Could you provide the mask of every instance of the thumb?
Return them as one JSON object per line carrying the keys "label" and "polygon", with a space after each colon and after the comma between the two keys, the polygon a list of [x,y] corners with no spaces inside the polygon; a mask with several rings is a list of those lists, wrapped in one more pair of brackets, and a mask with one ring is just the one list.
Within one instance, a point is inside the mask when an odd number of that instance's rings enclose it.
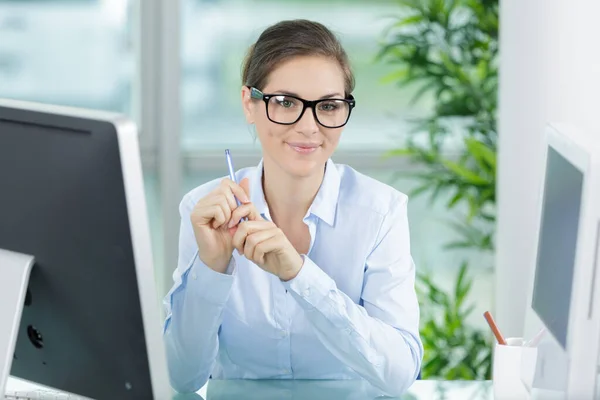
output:
{"label": "thumb", "polygon": [[248,178],[245,178],[240,181],[239,185],[244,191],[250,200],[250,182]]}

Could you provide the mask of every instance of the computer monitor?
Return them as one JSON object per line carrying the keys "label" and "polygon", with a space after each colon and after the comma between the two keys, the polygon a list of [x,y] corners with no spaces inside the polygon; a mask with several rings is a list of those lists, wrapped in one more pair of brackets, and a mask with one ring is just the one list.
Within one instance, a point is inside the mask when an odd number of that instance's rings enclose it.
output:
{"label": "computer monitor", "polygon": [[173,394],[169,384],[161,330],[161,318],[154,278],[153,262],[136,127],[127,119],[107,113],[5,100],[0,101],[0,264],[0,398],[3,394],[9,368],[12,376],[65,392],[94,399],[169,399]]}
{"label": "computer monitor", "polygon": [[538,234],[534,244],[537,250],[525,321],[525,339],[538,338],[535,346],[524,349],[521,367],[522,379],[534,398],[546,398],[551,395],[556,398],[593,398],[589,394],[595,387],[596,366],[600,331],[600,310],[594,308],[594,294],[597,276],[595,259],[598,247],[598,222],[600,218],[600,137],[567,125],[554,124],[547,126],[545,133],[542,182],[538,220]]}

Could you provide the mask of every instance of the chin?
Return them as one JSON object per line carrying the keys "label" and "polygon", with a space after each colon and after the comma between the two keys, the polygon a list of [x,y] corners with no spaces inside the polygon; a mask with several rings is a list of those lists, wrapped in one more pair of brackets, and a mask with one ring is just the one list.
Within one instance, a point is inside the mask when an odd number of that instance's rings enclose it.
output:
{"label": "chin", "polygon": [[289,159],[282,160],[285,166],[285,170],[292,176],[300,178],[304,178],[312,176],[320,172],[322,173],[326,161],[322,160],[308,160],[304,159],[298,160],[299,159],[287,158]]}

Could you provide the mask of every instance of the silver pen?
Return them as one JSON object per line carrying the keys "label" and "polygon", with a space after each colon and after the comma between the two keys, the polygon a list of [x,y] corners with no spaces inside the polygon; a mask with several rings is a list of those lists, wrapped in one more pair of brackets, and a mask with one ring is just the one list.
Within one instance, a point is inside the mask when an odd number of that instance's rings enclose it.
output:
{"label": "silver pen", "polygon": [[[235,172],[231,156],[230,151],[231,150],[227,149],[225,151],[226,160],[228,167],[229,172],[229,176],[232,181],[237,184],[238,183],[235,176]],[[235,199],[238,206],[238,207],[242,205],[240,201],[234,193],[234,195]],[[242,221],[246,221],[248,219],[246,218],[242,218]]]}

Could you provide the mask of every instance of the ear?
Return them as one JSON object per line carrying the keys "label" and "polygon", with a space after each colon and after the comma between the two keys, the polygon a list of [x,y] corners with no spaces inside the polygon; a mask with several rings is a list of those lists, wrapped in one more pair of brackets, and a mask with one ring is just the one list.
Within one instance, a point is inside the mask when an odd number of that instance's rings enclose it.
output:
{"label": "ear", "polygon": [[242,86],[241,93],[241,97],[243,110],[248,124],[253,124],[254,122],[253,109],[254,111],[254,105],[250,95],[250,89],[246,86]]}

